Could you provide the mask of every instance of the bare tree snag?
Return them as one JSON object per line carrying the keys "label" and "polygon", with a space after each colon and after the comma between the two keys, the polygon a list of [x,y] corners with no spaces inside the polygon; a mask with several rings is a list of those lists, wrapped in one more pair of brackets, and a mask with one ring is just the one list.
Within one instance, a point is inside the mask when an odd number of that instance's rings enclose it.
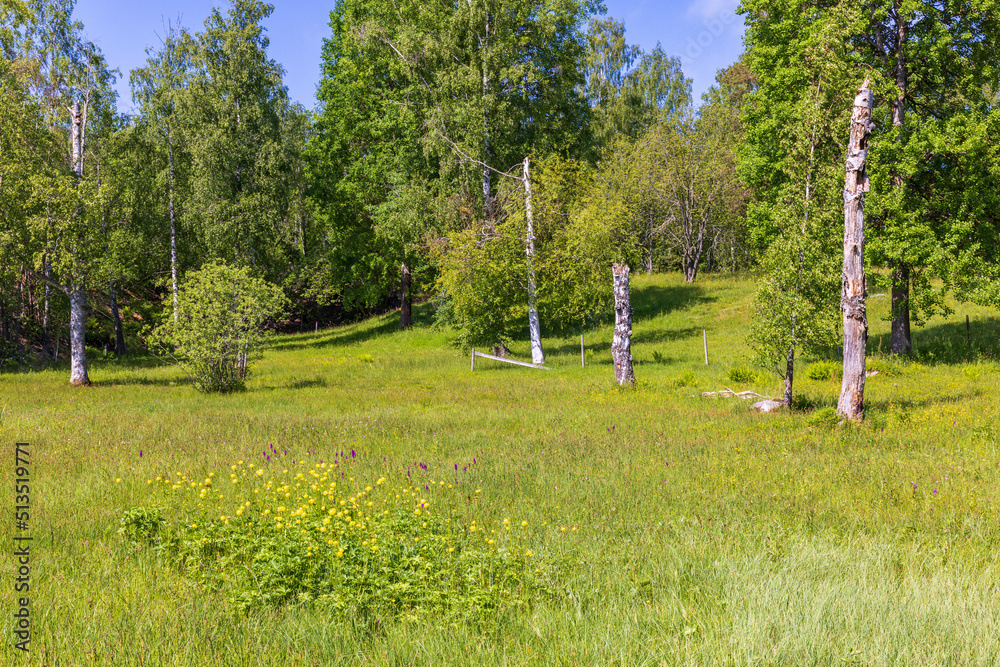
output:
{"label": "bare tree snag", "polygon": [[615,368],[615,380],[619,385],[630,384],[635,384],[635,380],[630,349],[630,341],[632,333],[632,309],[630,301],[629,278],[629,266],[615,263],[612,268],[613,276],[614,303],[615,313],[615,326],[612,347],[612,355]]}
{"label": "bare tree snag", "polygon": [[845,221],[841,308],[843,313],[844,351],[842,386],[837,413],[850,420],[859,420],[864,418],[864,394],[866,347],[868,331],[866,311],[866,283],[864,269],[864,196],[871,188],[865,170],[869,135],[873,126],[871,120],[873,97],[867,76],[854,100],[846,165],[844,200]]}
{"label": "bare tree snag", "polygon": [[530,161],[526,156],[523,165],[524,171],[523,180],[525,191],[525,199],[527,226],[526,241],[526,250],[528,274],[528,309],[532,364],[544,364],[544,354],[541,343],[540,326],[536,304],[537,292],[534,265],[534,232],[531,183],[529,167]]}

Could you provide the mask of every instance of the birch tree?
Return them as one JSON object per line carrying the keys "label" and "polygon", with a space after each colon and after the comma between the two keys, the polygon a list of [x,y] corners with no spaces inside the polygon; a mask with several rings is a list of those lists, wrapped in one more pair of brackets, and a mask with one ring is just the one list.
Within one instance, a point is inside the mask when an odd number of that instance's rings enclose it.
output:
{"label": "birch tree", "polygon": [[[760,81],[773,81],[769,96],[774,104],[766,111],[750,111],[747,122],[749,134],[742,153],[741,173],[754,190],[757,203],[751,207],[749,218],[758,249],[766,249],[780,228],[768,211],[776,209],[788,176],[767,166],[783,159],[786,149],[779,139],[788,117],[779,107],[798,98],[807,86],[813,62],[808,60],[811,41],[820,29],[838,33],[837,60],[846,72],[868,72],[876,102],[872,121],[885,130],[867,161],[873,188],[867,203],[869,262],[888,269],[887,285],[892,298],[890,350],[903,354],[912,347],[910,323],[947,310],[943,295],[953,288],[966,295],[964,274],[977,265],[972,258],[978,252],[994,258],[990,217],[969,202],[989,200],[993,188],[978,188],[985,181],[971,177],[965,187],[955,187],[956,155],[942,138],[953,128],[980,124],[990,108],[986,91],[995,84],[1000,20],[993,0],[962,0],[951,2],[885,0],[865,4],[837,2],[820,6],[799,1],[776,11],[771,3],[743,0],[739,11],[747,16],[747,45]],[[852,97],[855,85],[827,80],[826,85]]]}
{"label": "birch tree", "polygon": [[[930,276],[941,276],[946,290],[962,279],[962,252],[990,233],[971,217],[961,188],[942,200],[928,193],[941,190],[949,185],[952,171],[942,165],[952,151],[934,139],[952,119],[964,118],[967,124],[988,107],[984,91],[996,83],[996,71],[1000,63],[1000,12],[992,0],[919,1],[881,0],[867,6],[864,29],[854,37],[859,55],[872,70],[875,96],[888,102],[887,124],[892,130],[877,147],[872,157],[872,176],[887,187],[873,191],[871,206],[873,261],[889,267],[892,305],[890,347],[892,353],[907,353],[912,349],[911,318],[921,323],[928,315],[945,311],[942,290],[931,286]],[[956,228],[965,228],[966,243],[955,245]],[[942,246],[952,251],[949,258],[940,252]],[[942,203],[951,210],[941,218]],[[987,198],[990,189],[985,189],[978,196]],[[937,144],[930,156],[926,150]]]}
{"label": "birch tree", "polygon": [[[751,227],[760,236],[769,236],[761,258],[762,277],[754,302],[754,315],[748,340],[759,361],[769,368],[776,364],[784,378],[784,404],[792,406],[796,355],[829,353],[838,341],[840,219],[837,212],[842,209],[842,129],[849,119],[849,98],[844,94],[850,69],[845,64],[845,32],[851,23],[834,12],[798,27],[798,49],[783,61],[767,48],[752,49],[747,55],[748,66],[755,72],[759,87],[749,95],[745,124],[747,133],[739,150],[740,169],[746,179],[757,187],[758,199],[750,204]],[[794,86],[781,76],[795,71]]]}
{"label": "birch tree", "polygon": [[48,112],[49,130],[63,141],[68,177],[54,174],[44,182],[45,213],[34,215],[31,226],[33,247],[42,249],[31,258],[37,276],[47,285],[64,293],[69,301],[70,331],[71,385],[86,385],[90,382],[87,368],[85,330],[88,282],[97,273],[104,250],[99,211],[94,206],[96,180],[88,167],[88,118],[93,115],[108,116],[114,108],[116,96],[112,87],[117,73],[109,69],[99,49],[81,37],[82,25],[72,19],[73,2],[49,2],[40,0],[31,4],[32,22],[25,27],[20,44],[22,57],[30,68],[30,90]]}
{"label": "birch tree", "polygon": [[[468,194],[476,192],[475,216],[447,216],[482,228],[507,217],[509,212],[496,209],[503,176],[516,172],[526,156],[556,152],[583,153],[588,109],[580,91],[583,47],[582,22],[595,8],[593,3],[576,0],[567,3],[548,0],[465,0],[461,2],[391,3],[378,0],[344,0],[332,14],[333,37],[326,42],[321,97],[326,104],[310,156],[315,171],[329,174],[329,187],[317,193],[331,214],[330,224],[348,245],[365,251],[352,265],[375,269],[347,282],[382,287],[388,270],[402,277],[412,274],[410,261],[425,239],[396,233],[413,225],[397,225],[399,207],[391,201],[405,192],[400,183],[424,183],[444,201],[472,202]],[[379,242],[359,244],[352,239],[374,237]],[[522,233],[527,254],[530,234]],[[383,261],[387,250],[392,253],[392,262]],[[437,229],[443,235],[456,231]]]}
{"label": "birch tree", "polygon": [[649,54],[640,47],[626,43],[624,24],[609,17],[605,19],[592,18],[587,31],[587,47],[585,59],[586,95],[592,110],[590,128],[593,138],[595,155],[600,156],[616,137],[624,136],[634,140],[661,120],[681,113],[691,105],[691,80],[684,77],[679,58],[667,55],[659,43]]}
{"label": "birch tree", "polygon": [[169,228],[170,282],[174,320],[177,316],[179,271],[178,242],[179,213],[182,209],[180,201],[184,178],[189,170],[189,153],[187,149],[179,111],[181,100],[191,69],[192,40],[188,34],[168,22],[159,52],[147,49],[147,66],[131,71],[130,77],[133,99],[139,106],[140,112],[157,139],[156,144],[166,152],[166,172],[163,179],[166,193]]}
{"label": "birch tree", "polygon": [[206,20],[204,31],[193,36],[192,70],[184,96],[180,96],[181,114],[190,125],[186,137],[192,160],[188,220],[196,222],[200,241],[208,255],[251,267],[261,274],[274,277],[288,268],[289,258],[295,251],[295,230],[290,213],[295,194],[292,184],[295,166],[285,144],[284,124],[303,111],[289,104],[280,66],[267,55],[268,40],[260,23],[273,11],[273,6],[256,0],[236,0],[226,16],[215,9]]}

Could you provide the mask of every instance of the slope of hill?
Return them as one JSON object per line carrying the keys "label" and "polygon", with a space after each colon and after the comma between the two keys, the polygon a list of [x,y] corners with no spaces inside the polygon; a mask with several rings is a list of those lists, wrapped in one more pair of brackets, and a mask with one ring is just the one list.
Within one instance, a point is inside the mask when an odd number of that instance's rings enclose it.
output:
{"label": "slope of hill", "polygon": [[[859,427],[836,427],[827,416],[840,388],[837,379],[807,378],[812,359],[801,363],[797,409],[772,415],[752,414],[743,400],[702,398],[700,392],[728,387],[778,395],[780,378],[749,366],[744,340],[754,284],[746,277],[711,277],[689,286],[676,276],[636,276],[633,350],[639,387],[627,391],[613,386],[609,326],[586,332],[587,367],[580,368],[579,337],[544,340],[550,372],[479,361],[473,374],[467,355],[449,345],[447,333],[431,329],[425,306],[413,331],[399,332],[392,314],[324,332],[277,337],[255,367],[247,391],[219,397],[195,393],[181,373],[148,358],[93,362],[91,389],[68,388],[65,370],[0,375],[0,441],[31,443],[32,622],[31,664],[833,664],[993,664],[1000,650],[997,562],[1000,370],[995,357],[999,328],[994,312],[965,306],[915,332],[916,358],[904,362],[878,356],[887,343],[887,298],[876,293],[871,300],[873,375],[867,384],[868,420]],[[337,460],[341,487],[353,500],[377,479],[429,498],[442,522],[484,554],[516,554],[539,564],[538,596],[479,578],[468,584],[517,601],[488,619],[463,613],[440,615],[408,609],[372,617],[301,601],[241,610],[225,578],[196,577],[201,561],[183,567],[163,549],[132,545],[118,533],[123,513],[137,507],[159,507],[168,524],[180,527],[197,522],[205,488],[219,496],[212,510],[230,517],[263,511],[264,484],[253,490],[255,473],[290,491],[316,483],[311,474]],[[8,546],[16,529],[9,519],[0,528]],[[708,333],[710,364],[703,363],[702,329]],[[517,342],[514,357],[528,358],[527,340]],[[0,560],[10,573],[15,559],[7,548]],[[15,621],[8,613],[1,625],[9,638]],[[971,315],[971,348],[966,337],[965,314]]]}

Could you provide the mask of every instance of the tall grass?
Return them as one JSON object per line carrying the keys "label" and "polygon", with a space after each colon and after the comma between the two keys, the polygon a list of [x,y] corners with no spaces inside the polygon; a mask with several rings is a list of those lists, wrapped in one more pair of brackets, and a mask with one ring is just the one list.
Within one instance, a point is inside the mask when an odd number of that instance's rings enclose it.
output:
{"label": "tall grass", "polygon": [[[884,370],[867,381],[867,424],[840,428],[812,418],[813,411],[834,405],[840,384],[825,374],[797,374],[798,409],[773,415],[754,415],[740,399],[706,399],[699,393],[731,384],[730,370],[749,364],[744,339],[754,284],[747,278],[710,277],[691,287],[674,275],[634,278],[636,389],[614,387],[608,327],[585,332],[592,355],[581,369],[578,337],[545,339],[548,373],[479,360],[475,374],[445,333],[423,326],[400,333],[391,315],[336,329],[277,338],[252,373],[247,391],[227,396],[203,396],[188,386],[182,373],[148,359],[94,361],[89,390],[67,387],[67,368],[0,376],[0,441],[32,443],[33,639],[29,656],[14,655],[19,664],[235,664],[479,664],[654,665],[665,664],[995,664],[1000,651],[1000,606],[997,602],[999,394],[995,313],[964,307],[915,331],[915,360],[891,361],[876,352],[888,330],[886,298],[871,300],[872,350]],[[331,614],[310,602],[239,611],[222,590],[205,589],[156,549],[135,549],[117,534],[123,511],[157,505],[175,522],[194,504],[193,496],[149,481],[168,476],[227,478],[237,460],[301,471],[351,450],[350,475],[362,486],[382,474],[428,488],[435,481],[439,511],[463,527],[473,523],[557,566],[554,597],[539,598],[530,609],[510,609],[485,625],[442,616],[360,618]],[[749,382],[759,393],[781,394],[778,374],[751,373]],[[217,488],[232,502],[254,494],[223,479]],[[5,512],[0,538],[11,545],[11,512]],[[701,329],[708,330],[710,365],[704,366]],[[529,357],[526,339],[513,345],[514,357]],[[5,613],[1,632],[12,638],[12,617]],[[966,313],[972,317],[972,347],[965,339]],[[7,585],[3,605],[12,610],[12,593]],[[12,572],[11,549],[0,560]]]}

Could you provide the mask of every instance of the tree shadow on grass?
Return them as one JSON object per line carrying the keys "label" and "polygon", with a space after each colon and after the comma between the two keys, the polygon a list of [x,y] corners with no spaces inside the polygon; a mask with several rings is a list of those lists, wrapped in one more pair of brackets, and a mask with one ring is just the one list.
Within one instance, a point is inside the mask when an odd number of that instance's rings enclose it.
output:
{"label": "tree shadow on grass", "polygon": [[[351,345],[364,342],[400,331],[398,311],[393,311],[356,323],[343,325],[311,334],[294,334],[274,339],[265,347],[269,350],[315,349]],[[429,303],[413,304],[413,314],[414,326],[429,326],[433,318],[433,306]]]}
{"label": "tree shadow on grass", "polygon": [[[866,397],[865,404],[866,415],[876,414],[884,415],[896,410],[907,411],[922,408],[927,408],[935,406],[957,404],[980,398],[984,392],[979,389],[974,389],[951,394],[927,397],[919,399],[911,399],[903,397],[881,398],[874,400]],[[817,409],[828,407],[837,408],[838,397],[826,395],[821,396],[802,394],[797,394],[793,400],[793,408],[802,412],[810,412]]]}
{"label": "tree shadow on grass", "polygon": [[137,376],[133,377],[110,379],[103,379],[93,380],[90,386],[96,388],[107,388],[119,386],[147,386],[178,387],[193,386],[189,378],[179,376],[173,379],[168,378],[158,379],[153,379],[146,377]]}
{"label": "tree shadow on grass", "polygon": [[[631,340],[631,345],[647,345],[668,342],[701,336],[701,329],[690,327],[679,329],[643,328],[638,331],[634,330]],[[611,337],[605,337],[595,338],[592,334],[589,340],[585,337],[585,348],[588,352],[599,353],[609,351],[611,347]],[[572,342],[563,342],[557,345],[546,345],[546,352],[554,355],[578,354],[580,349],[578,341]],[[637,351],[633,347],[633,357]]]}
{"label": "tree shadow on grass", "polygon": [[653,285],[645,285],[637,288],[632,295],[633,317],[634,322],[663,315],[716,301],[716,297],[709,296],[701,286],[696,284],[684,284],[671,286]]}
{"label": "tree shadow on grass", "polygon": [[294,380],[285,385],[284,388],[293,389],[324,388],[329,386],[326,379],[321,377],[317,377],[312,379]]}
{"label": "tree shadow on grass", "polygon": [[[104,358],[101,351],[88,347],[87,352],[88,372],[93,372],[144,370],[162,367],[165,363],[142,349],[134,351],[123,357],[117,358],[112,355]],[[69,375],[71,368],[70,359],[62,358],[57,361],[43,361],[36,359],[26,362],[19,367],[16,363],[7,363],[0,365],[0,374],[22,374],[35,373],[43,371],[64,372]]]}
{"label": "tree shadow on grass", "polygon": [[272,351],[284,351],[308,349],[317,349],[350,345],[364,342],[399,330],[398,318],[391,318],[386,315],[380,317],[386,320],[372,327],[371,320],[366,322],[338,327],[332,330],[322,331],[318,334],[294,335],[294,339],[285,339],[273,340],[265,348]]}
{"label": "tree shadow on grass", "polygon": [[[972,321],[967,330],[965,321],[947,322],[912,330],[913,351],[910,358],[925,364],[966,364],[985,359],[995,360],[1000,358],[1000,317]],[[868,344],[869,353],[877,352],[888,354],[890,347],[890,333],[884,333],[870,337]]]}

